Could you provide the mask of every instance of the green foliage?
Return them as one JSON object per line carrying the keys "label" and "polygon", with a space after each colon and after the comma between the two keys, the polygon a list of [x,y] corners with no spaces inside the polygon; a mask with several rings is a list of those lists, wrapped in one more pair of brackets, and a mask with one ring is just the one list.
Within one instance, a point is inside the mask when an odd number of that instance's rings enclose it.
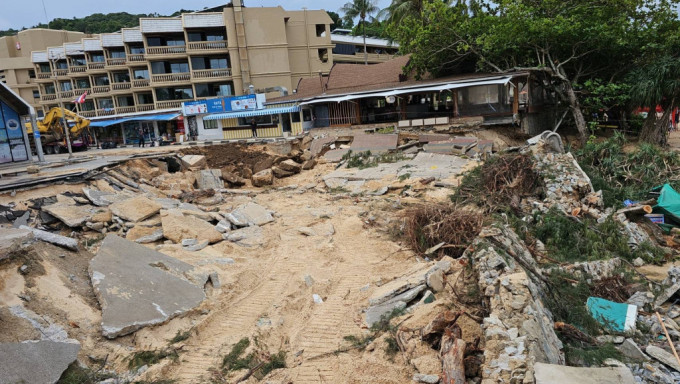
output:
{"label": "green foliage", "polygon": [[566,343],[564,351],[567,365],[576,366],[593,366],[597,367],[602,365],[605,360],[610,358],[618,360],[622,360],[622,353],[611,343],[607,343],[603,345],[583,347],[573,343]]}
{"label": "green foliage", "polygon": [[352,151],[348,151],[341,159],[347,161],[347,168],[357,168],[362,169],[374,167],[381,163],[394,163],[406,159],[401,152],[393,153],[387,153],[379,155],[374,155],[369,151],[354,153]]}
{"label": "green foliage", "polygon": [[170,344],[174,344],[185,340],[189,338],[191,333],[191,331],[189,330],[182,332],[178,330],[175,336],[171,339],[169,341]]}
{"label": "green foliage", "polygon": [[161,349],[163,350],[143,351],[137,352],[132,355],[129,359],[128,364],[128,369],[135,370],[145,365],[149,366],[157,363],[166,358],[171,358],[169,359],[175,360],[179,358],[178,352],[174,349]]}
{"label": "green foliage", "polygon": [[613,108],[625,107],[630,102],[630,96],[631,84],[623,81],[617,82],[607,82],[598,78],[593,78],[585,81],[581,88],[582,96],[580,100],[586,114],[590,114],[601,110],[609,110]]}
{"label": "green foliage", "polygon": [[392,337],[389,337],[385,338],[386,345],[384,350],[390,361],[394,361],[394,358],[400,351],[396,338]]}
{"label": "green foliage", "polygon": [[381,134],[391,134],[395,132],[395,126],[391,125],[389,126],[383,127],[377,130],[376,133]]}
{"label": "green foliage", "polygon": [[[231,351],[223,358],[222,367],[223,372],[237,371],[243,369],[247,369],[258,370],[252,375],[260,380],[273,370],[286,367],[286,354],[283,350],[271,355],[263,361],[258,355],[265,355],[254,352],[250,353],[244,357],[241,357],[250,345],[250,340],[247,338],[243,338],[233,346]],[[256,338],[254,343],[258,345]]]}
{"label": "green foliage", "polygon": [[403,181],[404,181],[410,178],[411,174],[407,172],[399,176],[398,179],[400,182]]}
{"label": "green foliage", "polygon": [[625,137],[617,132],[614,137],[600,142],[590,141],[575,154],[580,165],[592,181],[595,190],[602,190],[605,206],[621,207],[624,199],[639,200],[645,200],[650,189],[668,182],[675,188],[680,187],[680,156],[677,152],[665,150],[647,143],[641,144],[635,151],[624,152]]}
{"label": "green foliage", "polygon": [[269,361],[264,364],[258,371],[255,375],[256,377],[261,379],[264,378],[267,374],[276,369],[285,368],[287,363],[285,361],[286,355],[285,351],[280,351],[275,354],[270,356]]}
{"label": "green foliage", "polygon": [[386,23],[374,18],[370,18],[372,19],[364,21],[360,21],[357,25],[352,28],[352,35],[357,36],[363,36],[364,34],[368,37],[389,38],[387,34],[386,27]]}
{"label": "green foliage", "polygon": [[57,383],[58,384],[96,384],[104,380],[114,377],[112,374],[99,372],[86,367],[82,367],[77,363],[73,363],[63,373]]}
{"label": "green foliage", "polygon": [[227,371],[234,370],[242,369],[247,367],[250,365],[252,358],[250,354],[251,360],[239,358],[243,354],[250,344],[250,340],[247,338],[243,338],[233,346],[231,351],[223,358],[222,364],[222,368]]}

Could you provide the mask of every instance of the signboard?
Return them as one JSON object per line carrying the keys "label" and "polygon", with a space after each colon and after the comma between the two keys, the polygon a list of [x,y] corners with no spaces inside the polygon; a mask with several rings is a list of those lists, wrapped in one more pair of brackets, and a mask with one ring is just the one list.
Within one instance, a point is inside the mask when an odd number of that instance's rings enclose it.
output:
{"label": "signboard", "polygon": [[221,113],[226,112],[252,110],[264,108],[263,104],[265,100],[263,95],[250,94],[250,95],[235,96],[187,102],[182,103],[183,109],[183,113],[185,116],[201,114]]}

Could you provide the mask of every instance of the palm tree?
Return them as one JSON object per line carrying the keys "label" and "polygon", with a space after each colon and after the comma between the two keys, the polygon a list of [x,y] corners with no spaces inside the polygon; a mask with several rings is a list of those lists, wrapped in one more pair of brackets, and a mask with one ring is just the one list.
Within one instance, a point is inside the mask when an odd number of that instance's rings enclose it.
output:
{"label": "palm tree", "polygon": [[347,3],[339,10],[345,14],[344,18],[352,19],[359,17],[362,24],[363,32],[364,53],[365,63],[367,66],[367,51],[366,42],[365,23],[368,15],[378,12],[379,10],[376,4],[378,0],[353,0]]}
{"label": "palm tree", "polygon": [[[392,0],[390,5],[379,12],[378,18],[386,20],[389,24],[396,25],[405,17],[411,15],[420,15],[424,7],[424,0]],[[442,0],[446,5],[451,5],[452,0]]]}

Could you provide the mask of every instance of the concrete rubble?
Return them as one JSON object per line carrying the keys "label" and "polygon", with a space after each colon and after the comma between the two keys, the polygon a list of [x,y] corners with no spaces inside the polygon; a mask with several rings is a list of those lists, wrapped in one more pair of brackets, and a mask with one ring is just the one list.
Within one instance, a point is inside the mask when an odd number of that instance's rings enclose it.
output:
{"label": "concrete rubble", "polygon": [[109,207],[112,213],[125,221],[136,222],[142,221],[158,213],[161,209],[161,205],[143,195],[139,195],[139,196],[118,202],[113,204]]}
{"label": "concrete rubble", "polygon": [[207,276],[198,274],[191,265],[147,248],[114,235],[107,235],[95,257],[90,261],[89,272],[94,290],[102,309],[102,334],[108,338],[113,338],[131,333],[143,327],[161,324],[175,317],[180,316],[198,306],[205,298],[203,286],[207,280]]}
{"label": "concrete rubble", "polygon": [[79,342],[66,342],[46,340],[31,340],[19,343],[0,343],[0,383],[54,384],[59,380],[63,372],[76,360],[80,347]]}
{"label": "concrete rubble", "polygon": [[177,209],[161,210],[161,219],[163,234],[165,238],[171,240],[176,243],[180,243],[185,238],[196,239],[199,241],[207,241],[211,244],[222,240],[222,234],[215,229],[215,227],[208,222],[192,215],[186,215]]}
{"label": "concrete rubble", "polygon": [[586,384],[635,384],[636,382],[630,370],[625,367],[595,368],[567,367],[562,365],[548,364],[537,362],[534,366],[535,371],[534,374],[536,384],[569,384],[573,383]]}
{"label": "concrete rubble", "polygon": [[240,206],[231,212],[224,215],[226,219],[236,227],[242,227],[254,225],[260,226],[274,221],[274,217],[272,216],[271,212],[260,205],[252,202]]}

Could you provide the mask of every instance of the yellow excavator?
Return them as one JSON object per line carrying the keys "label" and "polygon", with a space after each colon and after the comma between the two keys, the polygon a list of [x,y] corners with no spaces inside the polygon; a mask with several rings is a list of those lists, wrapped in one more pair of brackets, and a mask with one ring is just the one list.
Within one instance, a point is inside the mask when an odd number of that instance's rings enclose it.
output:
{"label": "yellow excavator", "polygon": [[[70,126],[69,133],[72,150],[86,150],[90,136],[89,131],[90,121],[69,110],[64,109],[62,114],[62,108],[54,107],[47,112],[42,120],[37,122],[38,128],[40,135],[43,152],[47,154],[61,153],[67,151],[67,145],[61,118],[65,116],[66,123]],[[27,122],[26,126],[28,134],[32,134],[33,130],[31,124]]]}

